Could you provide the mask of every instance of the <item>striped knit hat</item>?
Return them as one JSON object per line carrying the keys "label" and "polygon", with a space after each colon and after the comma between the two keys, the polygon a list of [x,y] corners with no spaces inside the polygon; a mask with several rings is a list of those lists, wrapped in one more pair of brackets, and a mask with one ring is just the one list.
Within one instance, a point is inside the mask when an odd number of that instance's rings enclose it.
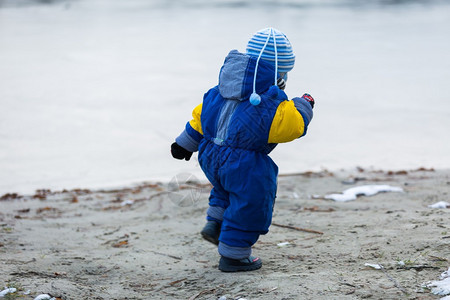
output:
{"label": "striped knit hat", "polygon": [[295,56],[290,43],[286,36],[281,32],[273,28],[266,28],[255,33],[248,43],[246,51],[249,56],[257,57],[254,75],[253,84],[253,92],[250,96],[249,100],[252,105],[259,105],[261,98],[256,92],[256,83],[259,61],[262,59],[270,63],[275,67],[274,78],[274,84],[276,87],[279,74],[287,80],[286,73],[293,69],[295,61]]}
{"label": "striped knit hat", "polygon": [[[255,33],[249,41],[246,49],[246,53],[251,56],[258,57],[262,50],[261,59],[262,59],[274,65],[278,64],[278,73],[287,73],[293,69],[295,61],[295,55],[289,40],[283,32],[273,28],[265,28]],[[267,40],[267,44],[264,48],[264,46]],[[277,53],[277,62],[275,56]],[[273,36],[275,36],[275,44],[274,40]]]}

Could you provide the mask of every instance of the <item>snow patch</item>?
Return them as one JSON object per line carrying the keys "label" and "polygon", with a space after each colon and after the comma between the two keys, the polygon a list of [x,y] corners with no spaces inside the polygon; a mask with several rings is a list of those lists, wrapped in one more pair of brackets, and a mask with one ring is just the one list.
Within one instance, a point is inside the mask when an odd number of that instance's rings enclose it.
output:
{"label": "snow patch", "polygon": [[47,294],[40,294],[42,295],[38,295],[34,300],[56,300],[56,298],[51,296]]}
{"label": "snow patch", "polygon": [[[441,274],[440,279],[442,280],[438,281],[433,281],[429,282],[426,286],[432,290],[430,291],[434,294],[442,296],[450,295],[450,266],[449,269]],[[446,298],[450,298],[448,297],[443,297],[445,298],[441,298],[441,300]]]}
{"label": "snow patch", "polygon": [[430,208],[450,208],[450,203],[449,203],[445,201],[441,201],[434,204],[430,205],[427,206]]}
{"label": "snow patch", "polygon": [[387,185],[365,185],[351,188],[344,190],[342,194],[330,194],[325,196],[325,199],[328,199],[340,202],[344,202],[349,201],[356,200],[357,197],[362,195],[367,196],[372,196],[378,193],[383,192],[403,192],[403,189],[399,187],[395,187]]}
{"label": "snow patch", "polygon": [[282,247],[289,245],[291,244],[288,242],[280,242],[282,243],[278,243],[277,246]]}
{"label": "snow patch", "polygon": [[378,270],[382,269],[382,265],[378,264],[374,264],[366,263],[364,265]]}
{"label": "snow patch", "polygon": [[126,201],[121,202],[121,206],[124,206],[131,205],[135,202],[132,200],[124,200]]}
{"label": "snow patch", "polygon": [[16,288],[6,288],[2,291],[0,291],[0,297],[5,297],[6,295],[10,293],[14,293],[16,292]]}

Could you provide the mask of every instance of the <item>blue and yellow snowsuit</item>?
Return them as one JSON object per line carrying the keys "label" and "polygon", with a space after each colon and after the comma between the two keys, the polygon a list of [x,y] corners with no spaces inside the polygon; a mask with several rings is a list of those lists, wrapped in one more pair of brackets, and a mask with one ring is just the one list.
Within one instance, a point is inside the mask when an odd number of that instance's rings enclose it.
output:
{"label": "blue and yellow snowsuit", "polygon": [[204,96],[203,103],[194,108],[192,121],[188,122],[184,131],[176,140],[179,145],[192,152],[199,151],[198,159],[202,169],[213,186],[209,200],[208,219],[222,222],[219,251],[223,255],[237,250],[238,253],[246,252],[250,255],[251,247],[258,239],[260,234],[267,234],[271,221],[273,208],[276,194],[278,167],[268,155],[275,148],[277,144],[292,141],[306,134],[307,127],[313,116],[310,104],[302,98],[295,98],[289,101],[287,95],[274,84],[274,68],[269,62],[259,61],[256,83],[256,91],[261,97],[261,103],[255,107],[248,100],[253,90],[253,81],[256,62],[256,58],[241,53],[233,49],[226,58],[219,75],[219,84],[208,91]]}

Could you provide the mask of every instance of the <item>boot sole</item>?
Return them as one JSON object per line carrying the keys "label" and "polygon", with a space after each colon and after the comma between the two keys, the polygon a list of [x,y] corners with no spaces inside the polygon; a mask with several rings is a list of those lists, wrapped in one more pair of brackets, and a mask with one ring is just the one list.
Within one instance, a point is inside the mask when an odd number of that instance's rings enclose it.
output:
{"label": "boot sole", "polygon": [[221,262],[223,261],[220,261],[219,264],[219,270],[223,272],[239,272],[252,271],[260,269],[262,266],[262,262],[255,264],[240,266],[231,266]]}
{"label": "boot sole", "polygon": [[216,245],[220,244],[219,243],[219,240],[216,238],[210,235],[205,232],[201,232],[202,237],[207,241]]}

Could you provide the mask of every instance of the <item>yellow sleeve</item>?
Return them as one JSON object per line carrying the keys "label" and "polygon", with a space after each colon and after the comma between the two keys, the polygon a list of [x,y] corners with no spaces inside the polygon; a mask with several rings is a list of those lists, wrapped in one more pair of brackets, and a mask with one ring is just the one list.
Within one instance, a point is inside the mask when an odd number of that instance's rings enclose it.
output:
{"label": "yellow sleeve", "polygon": [[193,129],[203,135],[203,132],[201,126],[201,117],[202,107],[202,103],[195,107],[192,113],[193,118],[189,123]]}
{"label": "yellow sleeve", "polygon": [[272,122],[269,134],[268,143],[280,143],[289,142],[293,140],[298,138],[303,135],[305,128],[305,124],[303,118],[300,113],[296,108],[293,101],[286,100],[280,103],[278,107]]}

